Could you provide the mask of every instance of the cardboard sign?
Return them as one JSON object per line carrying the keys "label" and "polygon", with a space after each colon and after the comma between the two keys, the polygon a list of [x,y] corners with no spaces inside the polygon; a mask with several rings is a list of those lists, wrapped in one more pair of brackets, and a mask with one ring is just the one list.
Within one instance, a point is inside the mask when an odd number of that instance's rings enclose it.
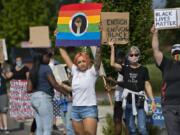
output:
{"label": "cardboard sign", "polygon": [[161,98],[159,97],[155,97],[156,109],[156,110],[153,114],[152,111],[150,108],[151,108],[151,104],[150,103],[148,104],[149,108],[149,109],[148,113],[152,115],[149,115],[147,121],[151,124],[155,126],[157,126],[161,128],[164,128],[165,127],[164,116],[162,114],[161,102]]}
{"label": "cardboard sign", "polygon": [[127,12],[123,13],[115,12],[102,12],[101,15],[101,20],[103,29],[102,32],[102,44],[107,44],[108,40],[114,39],[115,40],[115,44],[127,44],[129,41],[129,13]]}
{"label": "cardboard sign", "polygon": [[30,40],[29,44],[27,44],[28,47],[35,48],[47,48],[51,46],[49,36],[49,27],[47,26],[38,26],[34,27],[30,27]]}
{"label": "cardboard sign", "polygon": [[6,60],[8,60],[7,49],[5,41],[5,39],[0,39],[0,63],[2,63]]}
{"label": "cardboard sign", "polygon": [[154,14],[155,28],[160,29],[176,28],[178,27],[177,22],[177,13],[176,9],[159,9],[155,10]]}

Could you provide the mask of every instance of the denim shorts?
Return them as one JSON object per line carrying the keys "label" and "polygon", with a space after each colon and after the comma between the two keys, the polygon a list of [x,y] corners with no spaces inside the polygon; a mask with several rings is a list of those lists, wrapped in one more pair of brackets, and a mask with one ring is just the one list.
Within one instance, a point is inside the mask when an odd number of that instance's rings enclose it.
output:
{"label": "denim shorts", "polygon": [[72,110],[71,115],[72,120],[79,121],[80,121],[86,118],[94,118],[98,120],[98,111],[97,106],[72,106]]}

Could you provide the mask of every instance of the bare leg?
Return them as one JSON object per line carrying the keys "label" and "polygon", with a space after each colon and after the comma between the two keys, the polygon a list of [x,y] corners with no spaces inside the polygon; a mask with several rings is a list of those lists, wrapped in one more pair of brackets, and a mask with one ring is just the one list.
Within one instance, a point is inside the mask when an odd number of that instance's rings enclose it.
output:
{"label": "bare leg", "polygon": [[87,118],[83,120],[84,129],[85,131],[85,135],[96,135],[97,129],[97,119],[93,118]]}
{"label": "bare leg", "polygon": [[72,120],[72,124],[76,135],[85,135],[83,123],[82,121],[79,122]]}
{"label": "bare leg", "polygon": [[4,129],[7,129],[7,115],[8,114],[4,113],[2,115],[2,120],[4,127]]}
{"label": "bare leg", "polygon": [[121,122],[117,122],[117,121],[113,124],[115,124],[115,135],[121,135],[122,129],[122,123]]}
{"label": "bare leg", "polygon": [[4,129],[3,128],[3,122],[2,117],[2,113],[0,113],[0,130]]}

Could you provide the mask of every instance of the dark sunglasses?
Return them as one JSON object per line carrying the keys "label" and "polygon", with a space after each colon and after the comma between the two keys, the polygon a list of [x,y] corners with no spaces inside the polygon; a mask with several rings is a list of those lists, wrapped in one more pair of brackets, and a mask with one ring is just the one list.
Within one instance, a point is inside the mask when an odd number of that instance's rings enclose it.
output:
{"label": "dark sunglasses", "polygon": [[77,64],[86,63],[86,61],[84,60],[80,61],[77,61]]}
{"label": "dark sunglasses", "polygon": [[140,55],[138,54],[129,54],[130,57],[134,57],[132,56],[138,57]]}

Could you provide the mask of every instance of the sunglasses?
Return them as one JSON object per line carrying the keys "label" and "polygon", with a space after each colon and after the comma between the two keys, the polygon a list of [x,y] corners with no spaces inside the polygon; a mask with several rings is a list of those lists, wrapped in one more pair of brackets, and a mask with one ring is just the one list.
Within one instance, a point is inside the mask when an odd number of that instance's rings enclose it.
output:
{"label": "sunglasses", "polygon": [[130,57],[134,57],[132,56],[138,57],[140,55],[138,54],[129,54]]}
{"label": "sunglasses", "polygon": [[84,60],[80,61],[77,61],[77,64],[86,63],[86,61]]}

